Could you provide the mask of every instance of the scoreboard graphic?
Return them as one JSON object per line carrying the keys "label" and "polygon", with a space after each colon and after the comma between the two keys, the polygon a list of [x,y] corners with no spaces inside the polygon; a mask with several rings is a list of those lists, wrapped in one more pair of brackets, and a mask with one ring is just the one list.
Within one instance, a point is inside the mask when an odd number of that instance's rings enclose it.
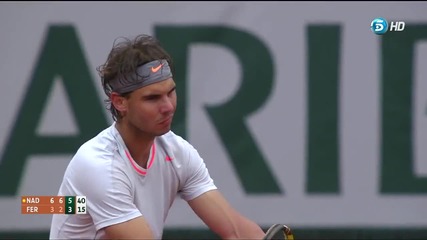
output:
{"label": "scoreboard graphic", "polygon": [[21,196],[21,213],[24,214],[87,214],[86,200],[86,196]]}

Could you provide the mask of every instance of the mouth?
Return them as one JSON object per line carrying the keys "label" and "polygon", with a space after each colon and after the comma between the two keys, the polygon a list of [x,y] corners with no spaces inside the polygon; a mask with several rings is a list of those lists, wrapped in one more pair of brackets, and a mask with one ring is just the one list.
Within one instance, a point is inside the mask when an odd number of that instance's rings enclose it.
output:
{"label": "mouth", "polygon": [[162,125],[164,124],[168,124],[172,121],[173,115],[170,116],[160,122],[158,123]]}

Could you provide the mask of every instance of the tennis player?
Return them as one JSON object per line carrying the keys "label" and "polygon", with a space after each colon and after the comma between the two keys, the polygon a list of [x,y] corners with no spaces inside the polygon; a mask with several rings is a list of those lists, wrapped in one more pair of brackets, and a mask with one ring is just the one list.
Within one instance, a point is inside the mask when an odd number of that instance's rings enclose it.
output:
{"label": "tennis player", "polygon": [[73,215],[59,214],[53,215],[50,232],[50,239],[161,239],[166,218],[175,198],[179,196],[187,202],[197,216],[215,233],[223,239],[239,238],[244,239],[262,239],[265,234],[257,224],[236,211],[226,200],[215,185],[202,158],[191,144],[170,130],[177,102],[176,87],[173,77],[172,59],[155,38],[147,35],[140,35],[133,39],[128,39],[115,43],[105,63],[97,68],[113,119],[113,124],[85,143],[78,149],[66,169],[58,194],[62,196],[87,196],[87,215]]}

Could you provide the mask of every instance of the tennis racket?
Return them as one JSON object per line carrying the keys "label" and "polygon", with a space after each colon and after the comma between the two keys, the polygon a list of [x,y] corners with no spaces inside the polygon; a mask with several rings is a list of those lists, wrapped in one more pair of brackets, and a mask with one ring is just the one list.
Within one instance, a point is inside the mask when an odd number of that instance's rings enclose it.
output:
{"label": "tennis racket", "polygon": [[281,224],[274,224],[268,229],[263,239],[264,240],[293,240],[294,238],[293,234],[291,230],[288,226]]}

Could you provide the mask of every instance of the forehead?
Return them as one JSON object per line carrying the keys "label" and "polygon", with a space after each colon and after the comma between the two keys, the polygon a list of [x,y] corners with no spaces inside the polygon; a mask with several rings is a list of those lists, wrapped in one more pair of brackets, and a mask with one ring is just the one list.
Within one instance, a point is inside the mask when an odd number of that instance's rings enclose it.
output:
{"label": "forehead", "polygon": [[175,83],[173,79],[171,78],[166,79],[166,80],[155,83],[149,85],[136,90],[133,92],[137,95],[141,95],[158,94],[166,93],[170,91],[174,86],[175,88]]}

